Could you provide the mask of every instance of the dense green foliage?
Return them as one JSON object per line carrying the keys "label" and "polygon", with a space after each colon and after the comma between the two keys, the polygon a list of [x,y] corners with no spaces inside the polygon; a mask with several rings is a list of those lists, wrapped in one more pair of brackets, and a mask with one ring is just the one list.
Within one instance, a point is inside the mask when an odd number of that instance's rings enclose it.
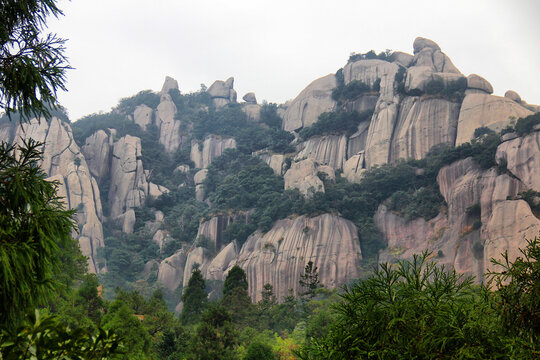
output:
{"label": "dense green foliage", "polygon": [[506,334],[500,320],[500,314],[493,306],[492,295],[487,290],[472,286],[472,278],[463,278],[455,273],[428,261],[428,253],[417,255],[410,261],[402,261],[395,267],[383,263],[371,277],[344,289],[340,303],[335,308],[338,318],[331,326],[327,334],[311,340],[299,353],[301,359],[409,359],[413,358],[430,359],[492,359],[511,358],[530,359],[535,358],[532,341]]}
{"label": "dense green foliage", "polygon": [[198,322],[202,313],[206,306],[207,300],[206,285],[201,273],[200,269],[196,268],[192,272],[191,276],[182,296],[183,307],[180,318],[183,324],[193,324]]}
{"label": "dense green foliage", "polygon": [[[9,146],[4,143],[0,144],[0,325],[17,324],[23,314],[37,306],[45,305],[53,294],[54,285],[58,280],[54,278],[62,271],[62,254],[65,249],[73,249],[74,241],[71,237],[71,232],[74,228],[73,211],[66,211],[62,201],[56,194],[57,183],[46,181],[46,175],[37,165],[41,157],[40,144],[31,140],[20,146]],[[62,276],[63,284],[69,286],[72,279]]]}
{"label": "dense green foliage", "polygon": [[0,2],[0,109],[4,110],[8,116],[16,111],[26,119],[43,116],[49,118],[51,114],[49,110],[57,106],[56,92],[60,90],[65,91],[66,70],[70,68],[64,53],[64,46],[65,40],[60,38],[55,33],[42,34],[41,30],[46,27],[46,20],[51,15],[57,17],[63,14],[54,0],[23,0],[19,1],[9,0]]}
{"label": "dense green foliage", "polygon": [[462,77],[457,80],[449,81],[445,82],[442,78],[438,76],[434,76],[426,85],[425,89],[425,93],[429,95],[436,96],[450,101],[457,102],[461,102],[465,95],[465,91],[467,88],[467,79],[464,77]]}
{"label": "dense green foliage", "polygon": [[330,134],[346,134],[350,136],[358,130],[359,123],[363,121],[369,121],[373,113],[372,111],[366,111],[362,113],[359,113],[355,111],[350,112],[342,111],[335,112],[326,112],[320,115],[317,121],[312,126],[303,128],[299,134],[304,140],[317,135]]}
{"label": "dense green foliage", "polygon": [[530,115],[524,118],[521,118],[517,120],[515,127],[515,131],[521,136],[531,133],[534,126],[538,124],[540,124],[540,112],[535,113],[537,114]]}
{"label": "dense green foliage", "polygon": [[366,53],[361,53],[359,54],[352,52],[348,60],[349,63],[361,60],[372,60],[376,59],[383,60],[389,60],[390,57],[392,53],[392,50],[388,49],[378,54],[373,50],[370,50],[370,51]]}

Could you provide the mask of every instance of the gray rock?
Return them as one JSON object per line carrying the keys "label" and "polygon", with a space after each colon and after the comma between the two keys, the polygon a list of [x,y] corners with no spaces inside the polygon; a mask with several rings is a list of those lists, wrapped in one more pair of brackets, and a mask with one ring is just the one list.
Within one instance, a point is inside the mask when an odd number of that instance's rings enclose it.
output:
{"label": "gray rock", "polygon": [[247,103],[253,104],[257,104],[257,102],[255,94],[256,93],[250,92],[244,95],[242,99]]}

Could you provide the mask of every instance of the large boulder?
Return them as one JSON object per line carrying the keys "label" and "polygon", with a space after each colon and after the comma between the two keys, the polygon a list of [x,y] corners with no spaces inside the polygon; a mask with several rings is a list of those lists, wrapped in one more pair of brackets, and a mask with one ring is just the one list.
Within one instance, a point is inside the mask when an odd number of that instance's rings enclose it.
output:
{"label": "large boulder", "polygon": [[[153,119],[153,110],[148,106],[144,104],[137,106],[134,111],[133,117],[134,121],[142,130],[146,130],[147,125],[151,124]],[[163,112],[161,116],[166,116]],[[163,106],[162,109],[163,111]]]}
{"label": "large boulder", "polygon": [[536,191],[540,191],[540,132],[535,132],[523,137],[518,137],[512,140],[504,142],[499,146],[495,157],[499,163],[506,161],[506,168],[528,188]]}
{"label": "large boulder", "polygon": [[344,165],[343,170],[343,175],[349,182],[354,183],[359,183],[362,178],[363,174],[366,170],[365,163],[365,155],[363,150],[358,154],[354,155],[347,160]]}
{"label": "large boulder", "polygon": [[289,131],[294,131],[304,127],[310,126],[316,122],[320,114],[334,110],[335,102],[331,96],[333,89],[337,86],[336,77],[332,74],[330,74],[314,81],[305,88],[290,104],[285,112],[282,125],[284,130]]}
{"label": "large boulder", "polygon": [[284,175],[285,189],[298,189],[305,197],[311,197],[316,192],[324,192],[324,185],[321,179],[317,175],[317,164],[311,159],[309,158],[298,162],[293,162],[290,167]]}
{"label": "large boulder", "polygon": [[320,282],[327,288],[336,288],[358,278],[362,257],[356,226],[351,222],[331,214],[325,214],[312,218],[301,216],[294,219],[285,219],[277,221],[271,229],[264,234],[257,232],[248,238],[240,251],[236,264],[242,267],[246,272],[249,288],[249,293],[254,302],[261,299],[261,292],[265,283],[273,284],[274,293],[279,300],[289,294],[289,288],[296,294],[300,290],[298,280],[308,262],[312,261],[318,268]]}
{"label": "large boulder", "polygon": [[180,250],[176,252],[176,253],[165,259],[159,264],[158,277],[158,281],[171,291],[174,291],[179,285],[188,284],[183,282],[184,278],[184,272],[187,258],[186,254],[184,250]]}
{"label": "large boulder", "polygon": [[234,79],[235,78],[231,77],[225,81],[217,80],[208,88],[207,92],[209,93],[213,100],[214,105],[218,108],[222,107],[230,103],[236,103],[237,94],[234,88]]}
{"label": "large boulder", "polygon": [[385,61],[373,59],[374,60],[360,60],[348,63],[343,69],[344,83],[347,84],[355,80],[360,81],[371,87],[378,81],[380,81],[380,98],[383,99],[388,100],[392,99],[395,94],[394,87],[394,83],[395,75],[399,69],[399,65]]}
{"label": "large boulder", "polygon": [[284,171],[285,163],[285,155],[281,154],[274,154],[268,151],[261,151],[254,154],[266,163],[273,171],[277,175],[283,175]]}
{"label": "large boulder", "polygon": [[458,122],[456,140],[455,146],[468,142],[472,139],[475,129],[485,126],[497,132],[509,125],[518,118],[527,116],[533,114],[531,111],[514,101],[505,97],[501,97],[485,94],[468,94],[465,97],[461,106]]}
{"label": "large boulder", "polygon": [[236,261],[237,255],[238,254],[236,242],[234,241],[224,247],[211,261],[208,265],[205,272],[204,277],[209,280],[219,280],[224,281],[228,273],[227,269],[231,268]]}
{"label": "large boulder", "polygon": [[493,88],[492,86],[487,80],[480,76],[475,74],[472,74],[467,77],[467,88],[470,89],[480,90],[488,94],[492,94],[493,92]]}

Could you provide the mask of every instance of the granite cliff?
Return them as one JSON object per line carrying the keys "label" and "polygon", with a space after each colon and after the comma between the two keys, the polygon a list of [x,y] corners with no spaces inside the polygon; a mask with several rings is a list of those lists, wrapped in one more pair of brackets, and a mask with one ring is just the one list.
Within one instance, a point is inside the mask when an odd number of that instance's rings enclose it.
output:
{"label": "granite cliff", "polygon": [[[284,105],[258,104],[254,93],[248,93],[238,102],[233,77],[195,93],[181,94],[177,80],[167,77],[160,92],[145,91],[124,100],[108,114],[94,114],[72,124],[58,118],[24,123],[0,122],[0,139],[13,143],[31,137],[44,143],[42,166],[51,179],[58,180],[67,207],[77,208],[78,238],[83,254],[89,258],[89,271],[100,273],[107,286],[143,283],[156,287],[162,286],[172,294],[186,285],[194,266],[198,266],[213,288],[217,289],[231,267],[238,264],[246,271],[251,299],[258,301],[264,284],[271,283],[278,299],[299,290],[298,279],[308,260],[318,267],[321,283],[331,289],[358,279],[368,264],[405,258],[429,249],[437,261],[482,280],[491,260],[506,250],[512,260],[526,241],[540,232],[538,212],[540,189],[540,129],[536,126],[513,132],[516,123],[538,112],[540,107],[526,103],[514,90],[495,97],[491,83],[477,74],[463,75],[434,41],[418,37],[413,44],[413,54],[400,52],[353,54],[344,67],[309,84],[297,97]],[[461,145],[465,152],[437,168],[430,185],[423,183],[420,189],[396,188],[374,182],[372,173],[389,171],[405,161],[431,159],[433,149],[451,149]],[[394,205],[398,194],[411,202],[425,186],[437,193],[433,215],[406,214]],[[479,144],[470,152],[467,143],[484,144],[479,129],[494,141],[487,166],[478,159]],[[430,168],[420,163],[406,163],[408,178],[400,178],[405,184],[411,178],[425,178]],[[366,175],[387,197],[364,192]],[[331,120],[352,121],[351,127]]]}

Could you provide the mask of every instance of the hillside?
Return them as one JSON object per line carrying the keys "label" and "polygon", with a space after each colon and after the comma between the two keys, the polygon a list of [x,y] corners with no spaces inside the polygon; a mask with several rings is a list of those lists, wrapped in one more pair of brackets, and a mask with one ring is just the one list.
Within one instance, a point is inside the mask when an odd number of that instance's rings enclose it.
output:
{"label": "hillside", "polygon": [[0,121],[0,139],[16,143],[31,137],[45,144],[42,167],[52,179],[58,180],[67,206],[77,209],[78,239],[82,251],[89,259],[89,271],[99,274],[110,297],[115,286],[149,292],[164,286],[172,305],[176,305],[196,263],[214,291],[220,289],[229,269],[238,264],[246,271],[252,300],[260,300],[264,284],[271,283],[278,300],[298,289],[298,278],[310,260],[319,268],[321,283],[332,289],[365,275],[374,263],[408,258],[429,248],[439,262],[482,280],[491,260],[507,250],[511,260],[540,230],[540,107],[526,103],[515,91],[508,91],[504,97],[494,96],[491,84],[477,74],[463,75],[432,40],[416,38],[412,55],[402,52],[353,54],[342,68],[309,84],[296,98],[284,104],[259,104],[254,93],[245,94],[239,102],[232,77],[194,93],[183,94],[176,80],[167,77],[160,92],[146,90],[123,100],[110,113],[89,115],[73,123],[58,115],[49,122],[34,120],[28,123]]}

